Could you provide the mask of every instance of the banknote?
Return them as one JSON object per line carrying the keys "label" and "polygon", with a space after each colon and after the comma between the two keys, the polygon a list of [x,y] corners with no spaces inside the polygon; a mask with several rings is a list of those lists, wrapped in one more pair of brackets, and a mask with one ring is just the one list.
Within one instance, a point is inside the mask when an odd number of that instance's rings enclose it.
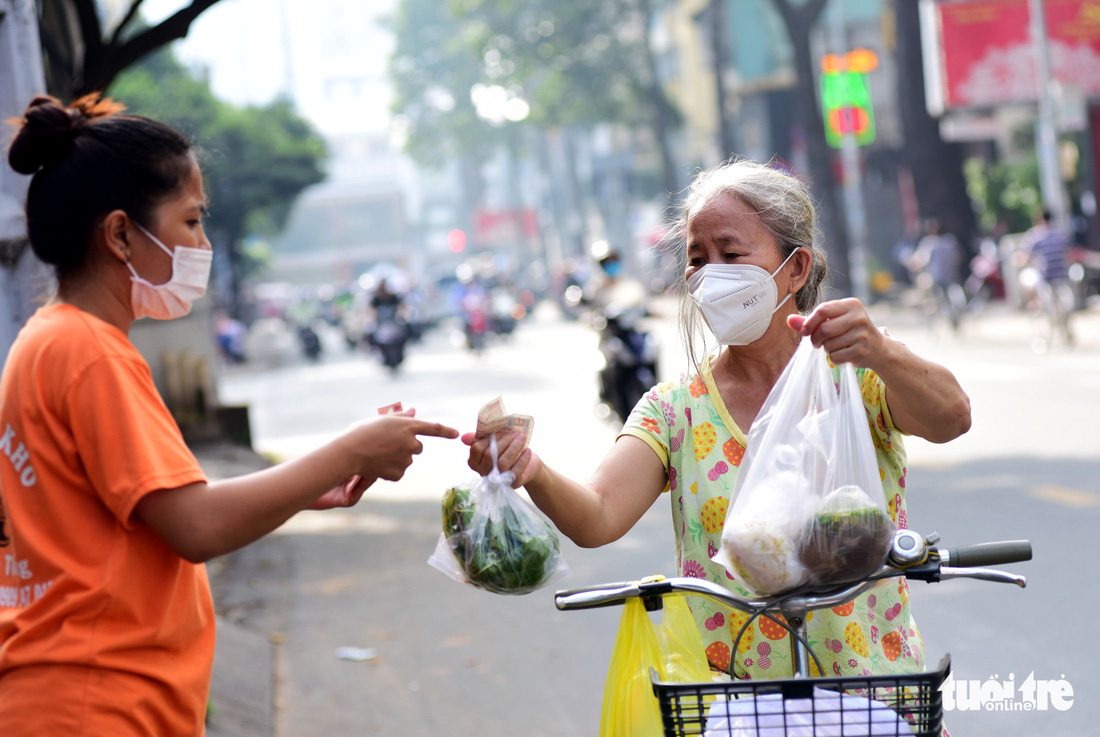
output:
{"label": "banknote", "polygon": [[520,436],[523,449],[528,446],[533,432],[534,418],[528,415],[514,414],[507,414],[501,397],[497,397],[482,407],[478,414],[477,427],[475,433],[476,437],[483,438],[495,434],[500,437],[506,434],[515,434]]}
{"label": "banknote", "polygon": [[390,405],[378,408],[378,415],[384,415],[403,412],[402,402],[397,402]]}

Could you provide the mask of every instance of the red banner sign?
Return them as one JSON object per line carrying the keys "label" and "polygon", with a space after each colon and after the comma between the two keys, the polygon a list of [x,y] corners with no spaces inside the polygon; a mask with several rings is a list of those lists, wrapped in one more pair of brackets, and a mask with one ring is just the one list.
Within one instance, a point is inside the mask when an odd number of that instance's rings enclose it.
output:
{"label": "red banner sign", "polygon": [[[1037,100],[1037,72],[1036,53],[1031,38],[1027,0],[989,0],[975,1],[936,3],[935,17],[940,43],[939,70],[943,107],[985,106]],[[1044,0],[1048,40],[1048,51],[1052,78],[1088,97],[1100,97],[1100,0]]]}

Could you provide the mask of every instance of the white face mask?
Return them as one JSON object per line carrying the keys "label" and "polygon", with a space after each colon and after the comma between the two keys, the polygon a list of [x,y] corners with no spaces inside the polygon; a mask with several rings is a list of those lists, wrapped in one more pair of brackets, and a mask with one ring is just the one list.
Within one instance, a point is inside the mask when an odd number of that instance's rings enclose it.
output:
{"label": "white face mask", "polygon": [[204,295],[207,286],[212,260],[212,250],[179,246],[171,250],[145,228],[135,222],[136,226],[172,258],[172,276],[166,284],[155,285],[139,276],[129,260],[126,264],[132,273],[131,306],[135,320],[145,317],[163,320],[173,319],[188,314],[192,303]]}
{"label": "white face mask", "polygon": [[743,264],[707,264],[691,275],[688,285],[692,299],[699,307],[708,326],[722,345],[748,345],[763,336],[770,324],[772,315],[791,297],[790,293],[777,305],[777,288],[774,277],[798,249],[794,250],[774,272],[770,273],[758,266]]}

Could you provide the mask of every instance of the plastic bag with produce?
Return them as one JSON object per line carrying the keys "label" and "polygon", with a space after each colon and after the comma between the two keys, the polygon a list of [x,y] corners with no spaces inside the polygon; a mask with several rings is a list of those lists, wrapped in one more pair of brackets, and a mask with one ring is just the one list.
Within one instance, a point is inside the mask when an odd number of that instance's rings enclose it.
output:
{"label": "plastic bag with produce", "polygon": [[859,579],[879,569],[886,557],[896,527],[889,518],[867,417],[854,368],[849,364],[840,364],[836,380],[824,350],[816,347],[805,337],[771,391],[750,430],[745,454],[733,489],[718,553],[714,556],[752,593],[763,596],[778,594],[803,584],[828,585]]}
{"label": "plastic bag with produce", "polygon": [[443,531],[428,564],[456,580],[497,594],[527,594],[568,573],[569,569],[561,557],[558,533],[533,505],[511,487],[514,476],[510,471],[502,473],[497,468],[496,436],[492,434],[491,449],[494,467],[489,475],[447,489],[442,502]]}

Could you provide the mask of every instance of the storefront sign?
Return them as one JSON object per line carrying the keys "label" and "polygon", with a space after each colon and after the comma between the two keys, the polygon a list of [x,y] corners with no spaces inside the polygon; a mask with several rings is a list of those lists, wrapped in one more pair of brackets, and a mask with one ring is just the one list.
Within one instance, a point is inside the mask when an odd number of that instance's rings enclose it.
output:
{"label": "storefront sign", "polygon": [[[953,108],[1031,102],[1037,100],[1037,63],[1030,32],[1027,0],[964,0],[960,2],[935,2],[922,8],[922,32],[932,31],[937,43],[925,50],[930,108],[937,108],[941,111]],[[1100,0],[1044,0],[1052,79],[1090,99],[1100,98]]]}

